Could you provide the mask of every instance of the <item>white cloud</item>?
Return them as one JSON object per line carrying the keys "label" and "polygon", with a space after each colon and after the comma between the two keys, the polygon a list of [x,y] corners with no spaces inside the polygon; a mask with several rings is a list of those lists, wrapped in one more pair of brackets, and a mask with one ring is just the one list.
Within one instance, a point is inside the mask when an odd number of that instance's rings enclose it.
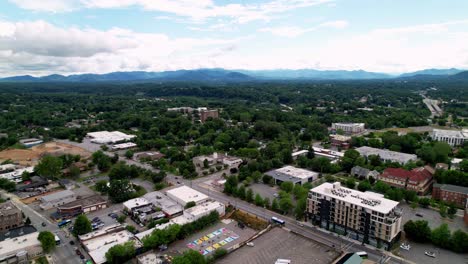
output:
{"label": "white cloud", "polygon": [[303,28],[295,26],[288,26],[272,27],[262,28],[257,31],[264,32],[269,32],[276,36],[292,38],[295,37],[305,34],[305,33],[314,31],[318,30],[322,28],[327,28],[342,29],[348,26],[348,21],[339,20],[337,21],[331,21],[322,23],[314,27],[307,28]]}
{"label": "white cloud", "polygon": [[66,12],[71,11],[78,8],[81,4],[79,0],[8,0],[23,9],[38,11],[45,12]]}

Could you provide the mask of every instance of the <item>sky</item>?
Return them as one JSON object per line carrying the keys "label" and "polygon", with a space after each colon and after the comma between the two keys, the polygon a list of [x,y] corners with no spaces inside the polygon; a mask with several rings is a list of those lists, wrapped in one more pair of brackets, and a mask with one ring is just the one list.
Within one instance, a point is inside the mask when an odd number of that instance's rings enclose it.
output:
{"label": "sky", "polygon": [[468,0],[242,0],[0,0],[0,76],[27,75],[40,76],[50,74],[104,73],[118,71],[158,71],[205,68],[246,69],[276,69],[361,70],[390,73],[399,73],[431,68],[454,68],[468,69]]}

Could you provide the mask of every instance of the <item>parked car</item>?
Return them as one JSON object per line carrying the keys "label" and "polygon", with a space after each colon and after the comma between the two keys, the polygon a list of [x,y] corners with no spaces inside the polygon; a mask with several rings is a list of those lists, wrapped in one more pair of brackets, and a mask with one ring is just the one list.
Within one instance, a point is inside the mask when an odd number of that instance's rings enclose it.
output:
{"label": "parked car", "polygon": [[68,243],[70,243],[70,245],[74,245],[76,243],[72,240]]}
{"label": "parked car", "polygon": [[253,247],[254,245],[254,243],[250,242],[246,243],[247,246]]}
{"label": "parked car", "polygon": [[92,222],[94,222],[101,221],[99,217],[94,217],[92,220]]}
{"label": "parked car", "polygon": [[436,254],[434,252],[430,251],[425,251],[425,255],[430,257],[435,258],[436,256]]}
{"label": "parked car", "polygon": [[44,227],[46,227],[48,225],[44,222],[43,221],[41,225]]}
{"label": "parked car", "polygon": [[399,246],[401,247],[399,248],[409,251],[411,247],[409,244],[403,243]]}
{"label": "parked car", "polygon": [[423,217],[423,215],[419,213],[414,214],[419,217]]}

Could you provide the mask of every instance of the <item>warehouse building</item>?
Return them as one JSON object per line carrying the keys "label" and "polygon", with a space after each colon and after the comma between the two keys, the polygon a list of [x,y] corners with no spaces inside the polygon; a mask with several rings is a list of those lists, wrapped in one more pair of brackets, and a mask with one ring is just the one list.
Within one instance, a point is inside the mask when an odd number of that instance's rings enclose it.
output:
{"label": "warehouse building", "polygon": [[58,206],[57,211],[58,215],[62,218],[68,218],[76,216],[85,213],[85,214],[107,208],[108,205],[106,200],[99,195],[94,195],[81,199],[62,205]]}
{"label": "warehouse building", "polygon": [[365,131],[365,124],[363,123],[332,123],[332,130],[336,132],[339,130],[343,131],[344,133],[348,135],[361,133]]}
{"label": "warehouse building", "polygon": [[74,201],[77,199],[76,195],[73,191],[69,190],[63,190],[65,191],[61,191],[50,194],[51,195],[42,196],[40,200],[41,204],[40,205],[41,209],[46,210],[60,206]]}
{"label": "warehouse building", "polygon": [[196,204],[200,204],[208,200],[209,198],[208,196],[189,187],[184,185],[170,190],[166,191],[166,195],[170,198],[177,202],[179,204],[185,207],[187,203],[192,201],[196,203]]}
{"label": "warehouse building", "polygon": [[380,160],[384,162],[395,162],[401,164],[405,164],[411,161],[417,161],[417,156],[413,154],[410,154],[398,152],[387,150],[369,147],[368,146],[364,146],[362,147],[356,148],[356,152],[357,151],[363,156],[367,158],[372,155],[379,156]]}
{"label": "warehouse building", "polygon": [[119,131],[111,131],[113,132],[105,131],[101,131],[97,132],[93,132],[87,133],[87,138],[91,138],[91,142],[99,144],[115,144],[115,143],[128,141],[136,137],[135,135],[130,135],[123,133]]}
{"label": "warehouse building", "polygon": [[307,182],[312,182],[318,179],[319,173],[300,168],[298,168],[291,166],[286,166],[279,169],[272,170],[265,173],[265,174],[270,176],[275,179],[275,184],[280,184],[283,182],[288,181],[297,184],[301,185]]}
{"label": "warehouse building", "polygon": [[397,208],[398,202],[393,201],[385,198],[380,194],[369,192],[363,192],[343,187],[342,188],[339,182],[333,183],[324,183],[310,190],[308,195],[307,204],[307,209],[308,217],[314,223],[325,229],[335,231],[367,244],[375,246],[382,245],[387,251],[399,239],[402,216],[402,212]]}

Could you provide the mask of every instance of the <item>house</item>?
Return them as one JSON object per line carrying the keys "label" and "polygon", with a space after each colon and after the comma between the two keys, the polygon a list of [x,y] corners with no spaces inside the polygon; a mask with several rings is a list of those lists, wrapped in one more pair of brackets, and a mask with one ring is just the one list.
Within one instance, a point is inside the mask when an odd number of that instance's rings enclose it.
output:
{"label": "house", "polygon": [[76,194],[73,191],[69,190],[65,190],[63,191],[55,192],[51,194],[44,196],[43,195],[40,199],[41,203],[40,205],[41,209],[46,210],[75,201],[77,198]]}
{"label": "house", "polygon": [[435,169],[438,170],[447,170],[449,169],[449,165],[445,163],[438,163],[435,165]]}
{"label": "house", "polygon": [[433,181],[434,170],[428,166],[422,167],[416,168],[410,171],[400,168],[387,168],[380,176],[380,180],[392,186],[408,190],[413,190],[419,195],[424,195],[428,193],[431,189]]}
{"label": "house", "polygon": [[319,176],[318,172],[311,171],[304,169],[291,166],[286,166],[281,168],[269,171],[264,174],[270,176],[275,179],[275,184],[281,184],[282,182],[289,181],[295,184],[303,185],[304,183],[311,182],[317,180]]}
{"label": "house", "polygon": [[46,179],[39,176],[33,176],[30,181],[23,182],[22,184],[17,184],[16,186],[16,190],[19,192],[24,192],[33,191],[39,188],[43,188],[49,184],[47,179],[46,181]]}
{"label": "house", "polygon": [[463,208],[465,207],[468,197],[468,187],[465,187],[447,184],[439,184],[435,183],[433,187],[432,192],[432,198],[449,203],[455,203],[458,207]]}
{"label": "house", "polygon": [[351,169],[351,175],[355,177],[368,179],[371,177],[378,181],[380,174],[380,173],[374,170],[369,170],[369,169],[358,166],[356,166]]}

